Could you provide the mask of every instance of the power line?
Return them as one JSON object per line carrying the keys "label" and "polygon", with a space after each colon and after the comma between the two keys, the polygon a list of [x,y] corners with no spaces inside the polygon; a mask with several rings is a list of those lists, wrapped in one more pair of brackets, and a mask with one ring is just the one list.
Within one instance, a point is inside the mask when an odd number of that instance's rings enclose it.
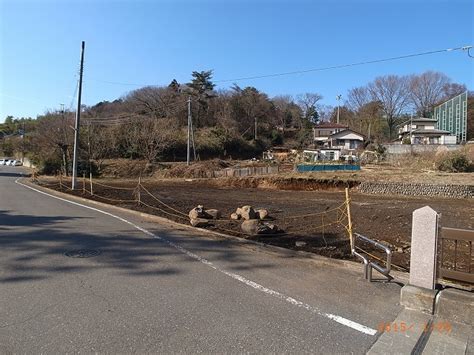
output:
{"label": "power line", "polygon": [[69,106],[68,111],[72,111],[74,105],[76,100],[77,91],[79,86],[79,80],[77,80],[76,83],[75,89],[73,94],[72,97],[71,102]]}
{"label": "power line", "polygon": [[[292,71],[257,75],[228,79],[214,80],[214,83],[220,83],[233,82],[247,80],[261,79],[275,77],[294,75],[323,71],[334,70],[357,66],[367,65],[392,61],[407,59],[417,57],[462,50],[467,50],[469,55],[469,51],[473,46],[463,46],[461,47],[449,48],[423,52],[414,53],[410,54],[392,57],[357,62],[323,67]],[[91,78],[87,79],[89,80],[113,85],[132,86],[137,86],[141,87],[150,86],[155,87],[160,85],[152,84],[121,82],[102,80]]]}
{"label": "power line", "polygon": [[294,71],[278,73],[259,75],[244,77],[236,78],[232,79],[218,80],[214,81],[215,83],[232,82],[245,80],[249,80],[265,78],[282,76],[302,74],[306,73],[331,70],[364,65],[379,63],[398,60],[422,56],[435,54],[439,53],[470,49],[470,46],[464,46],[462,47],[450,48],[437,50],[404,55],[400,56],[386,58],[352,63],[325,67]]}

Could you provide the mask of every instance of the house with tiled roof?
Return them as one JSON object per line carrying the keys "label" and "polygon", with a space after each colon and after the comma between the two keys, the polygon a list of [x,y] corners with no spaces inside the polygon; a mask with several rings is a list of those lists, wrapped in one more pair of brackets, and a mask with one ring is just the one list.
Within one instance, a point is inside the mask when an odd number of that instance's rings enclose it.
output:
{"label": "house with tiled roof", "polygon": [[401,143],[416,144],[456,144],[456,136],[450,133],[449,131],[437,129],[437,120],[428,118],[414,118],[402,123],[399,127],[398,138]]}
{"label": "house with tiled roof", "polygon": [[365,139],[365,136],[353,130],[349,129],[347,125],[328,122],[324,122],[313,126],[313,133],[315,147],[336,148],[347,150],[356,150],[363,147]]}

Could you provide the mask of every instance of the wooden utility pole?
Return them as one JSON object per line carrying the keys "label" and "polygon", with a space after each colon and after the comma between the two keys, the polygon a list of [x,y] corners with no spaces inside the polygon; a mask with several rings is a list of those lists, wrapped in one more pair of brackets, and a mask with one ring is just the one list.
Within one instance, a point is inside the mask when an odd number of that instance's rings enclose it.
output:
{"label": "wooden utility pole", "polygon": [[254,134],[255,132],[254,136],[255,142],[257,139],[257,129],[258,125],[257,118],[256,115],[254,121],[255,126],[254,131],[255,131]]}
{"label": "wooden utility pole", "polygon": [[77,183],[77,171],[78,149],[79,139],[80,119],[81,105],[82,85],[83,71],[84,57],[85,41],[82,41],[81,50],[81,57],[79,78],[78,99],[75,124],[74,131],[75,129],[74,142],[73,162],[72,181],[72,190],[75,190]]}
{"label": "wooden utility pole", "polygon": [[191,97],[188,97],[188,102],[187,100],[188,106],[188,117],[187,136],[187,165],[191,164],[190,163],[190,147],[191,129]]}

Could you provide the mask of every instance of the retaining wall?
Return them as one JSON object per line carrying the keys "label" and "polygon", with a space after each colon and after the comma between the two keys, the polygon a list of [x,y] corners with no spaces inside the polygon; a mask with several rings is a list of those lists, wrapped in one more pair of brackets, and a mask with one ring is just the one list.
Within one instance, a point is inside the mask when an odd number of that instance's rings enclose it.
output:
{"label": "retaining wall", "polygon": [[440,185],[420,184],[390,183],[366,182],[362,182],[357,186],[356,190],[363,193],[378,194],[403,195],[416,196],[448,197],[455,198],[474,198],[474,185]]}
{"label": "retaining wall", "polygon": [[413,144],[414,145],[407,144],[386,144],[383,146],[387,148],[387,154],[399,154],[422,153],[427,152],[448,151],[452,151],[460,149],[463,146],[459,145],[429,145]]}

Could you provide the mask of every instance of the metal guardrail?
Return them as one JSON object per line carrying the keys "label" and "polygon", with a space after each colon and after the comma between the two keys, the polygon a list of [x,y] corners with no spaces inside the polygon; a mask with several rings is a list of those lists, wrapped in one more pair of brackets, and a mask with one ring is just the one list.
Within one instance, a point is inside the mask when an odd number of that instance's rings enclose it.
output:
{"label": "metal guardrail", "polygon": [[[364,264],[364,278],[371,282],[372,280],[372,269],[376,270],[387,278],[387,281],[389,281],[393,278],[390,276],[391,266],[391,259],[392,253],[390,248],[376,241],[370,239],[358,233],[354,233],[354,246],[352,250],[352,254],[356,256],[362,260]],[[386,258],[385,267],[380,265],[376,262],[372,261],[366,256],[360,253],[356,249],[360,249],[362,253],[364,252],[361,248],[357,246],[357,240],[361,240],[383,250],[386,254]]]}

